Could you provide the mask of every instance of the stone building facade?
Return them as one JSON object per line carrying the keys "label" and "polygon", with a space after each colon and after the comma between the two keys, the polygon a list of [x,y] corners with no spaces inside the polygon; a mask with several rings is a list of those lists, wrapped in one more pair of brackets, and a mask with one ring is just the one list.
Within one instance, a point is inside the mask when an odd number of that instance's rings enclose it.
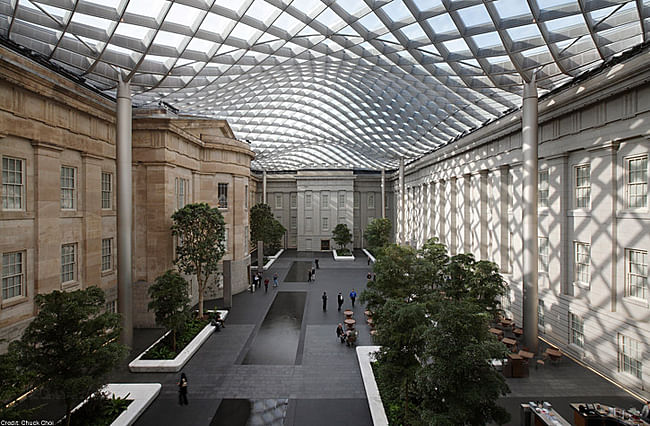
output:
{"label": "stone building facade", "polygon": [[[274,173],[267,173],[267,203],[271,208],[276,219],[280,221],[287,230],[283,246],[287,248],[294,248],[300,251],[312,251],[329,250],[336,247],[332,239],[332,232],[338,223],[345,223],[353,234],[353,247],[362,248],[366,245],[363,235],[367,224],[375,218],[382,218],[381,199],[381,174],[377,172],[364,172],[344,170],[321,170]],[[256,201],[263,202],[263,179],[260,173],[254,173],[257,188]],[[387,209],[386,216],[394,223],[394,209],[389,201],[392,196],[392,190],[387,190],[385,196]]]}
{"label": "stone building facade", "polygon": [[[622,383],[644,393],[650,383],[650,290],[648,286],[648,251],[650,247],[650,212],[648,202],[650,139],[650,71],[647,66],[650,56],[647,50],[539,99],[538,243],[539,247],[539,334],[575,357]],[[405,170],[404,220],[398,219],[398,241],[420,247],[426,239],[436,235],[453,253],[467,252],[498,263],[510,289],[502,305],[519,325],[522,321],[522,276],[523,222],[521,128],[521,110],[480,128],[467,136],[408,165]],[[392,175],[393,190],[399,192],[398,178]]]}
{"label": "stone building facade", "polygon": [[[108,311],[117,309],[117,287],[115,101],[5,48],[0,48],[0,157],[2,172],[0,215],[0,254],[2,258],[0,304],[0,339],[12,340],[19,337],[35,313],[34,296],[57,290],[72,290],[98,285],[105,291]],[[146,313],[146,286],[157,274],[172,267],[173,245],[168,222],[178,199],[175,186],[177,177],[188,180],[185,202],[202,201],[217,204],[219,182],[228,185],[227,208],[222,209],[229,231],[227,259],[233,260],[233,292],[242,291],[248,284],[249,249],[245,245],[248,222],[246,197],[252,154],[247,144],[235,140],[227,124],[222,121],[152,116],[150,111],[143,115],[134,114],[133,134],[134,222],[134,289],[136,326],[152,325],[152,315]]]}

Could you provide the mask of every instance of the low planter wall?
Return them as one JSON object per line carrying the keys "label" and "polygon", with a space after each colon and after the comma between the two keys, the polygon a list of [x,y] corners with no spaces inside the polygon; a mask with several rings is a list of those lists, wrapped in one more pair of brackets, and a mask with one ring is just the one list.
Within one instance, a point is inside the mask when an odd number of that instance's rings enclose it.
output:
{"label": "low planter wall", "polygon": [[[269,259],[262,269],[264,271],[268,270],[273,264],[281,255],[284,251],[284,249],[280,249],[275,255],[269,257]],[[258,270],[259,270],[259,266],[252,266],[251,269]]]}
{"label": "low planter wall", "polygon": [[362,250],[364,253],[369,259],[372,263],[375,263],[376,261],[375,257],[367,250],[366,249],[362,249]]}
{"label": "low planter wall", "polygon": [[365,390],[374,426],[388,426],[388,421],[374,375],[371,364],[374,360],[374,354],[381,348],[378,346],[358,346],[356,350]]}
{"label": "low planter wall", "polygon": [[[129,370],[132,372],[179,372],[187,362],[215,330],[214,326],[207,324],[204,328],[173,360],[157,360],[141,359],[145,353],[157,344],[168,335],[170,331],[166,333],[129,364]],[[226,319],[228,312],[227,310],[217,310],[220,314],[222,320]],[[206,311],[207,314],[214,311]]]}
{"label": "low planter wall", "polygon": [[354,255],[352,253],[349,255],[343,255],[345,256],[338,255],[336,250],[332,250],[333,256],[335,261],[354,261],[355,259]]}
{"label": "low planter wall", "polygon": [[[101,390],[108,392],[108,397],[125,398],[133,401],[129,405],[111,424],[111,426],[128,426],[133,424],[148,407],[158,395],[161,389],[161,384],[157,383],[136,384],[128,383],[130,384],[110,383],[105,386]],[[88,400],[88,398],[74,408],[73,412],[82,407]]]}

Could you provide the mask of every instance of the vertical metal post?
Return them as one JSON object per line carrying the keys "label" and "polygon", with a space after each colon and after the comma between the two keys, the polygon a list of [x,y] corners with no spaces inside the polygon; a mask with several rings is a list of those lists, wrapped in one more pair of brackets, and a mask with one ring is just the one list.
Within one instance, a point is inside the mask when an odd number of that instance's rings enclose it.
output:
{"label": "vertical metal post", "polygon": [[132,109],[130,83],[122,81],[120,74],[117,90],[116,130],[117,184],[117,237],[118,259],[118,309],[121,316],[123,330],[121,340],[126,346],[132,346],[133,336],[132,289],[132,244],[133,224],[132,213],[133,209],[132,202]]}
{"label": "vertical metal post", "polygon": [[538,346],[538,210],[538,104],[535,78],[534,73],[530,82],[524,83],[524,91],[522,113],[523,203],[523,316],[524,339],[525,345],[536,354]]}
{"label": "vertical metal post", "polygon": [[386,207],[385,198],[385,169],[381,169],[381,199],[382,207],[381,205],[382,218],[386,218],[386,210],[385,205]]}
{"label": "vertical metal post", "polygon": [[266,204],[267,204],[267,174],[266,170],[263,170],[263,203]]}
{"label": "vertical metal post", "polygon": [[405,213],[406,215],[405,206],[406,194],[404,176],[404,158],[400,156],[399,171],[399,179],[400,201],[399,211],[400,215],[400,226],[399,239],[398,244],[404,244],[406,237],[406,231],[405,226],[406,220]]}

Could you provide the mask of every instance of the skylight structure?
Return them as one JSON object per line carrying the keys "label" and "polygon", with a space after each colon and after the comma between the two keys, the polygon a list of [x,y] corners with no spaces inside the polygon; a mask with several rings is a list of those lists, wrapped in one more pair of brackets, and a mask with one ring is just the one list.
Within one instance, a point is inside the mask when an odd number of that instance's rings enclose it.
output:
{"label": "skylight structure", "polygon": [[163,101],[186,113],[227,119],[239,139],[250,141],[257,157],[252,167],[271,170],[315,168],[345,168],[368,169],[395,168],[400,158],[414,159],[521,104],[522,82],[536,72],[540,95],[632,47],[646,41],[650,30],[650,0],[327,0],[0,0],[0,36],[30,49],[83,78],[98,89],[114,95],[119,73],[131,81],[134,104],[143,106]]}

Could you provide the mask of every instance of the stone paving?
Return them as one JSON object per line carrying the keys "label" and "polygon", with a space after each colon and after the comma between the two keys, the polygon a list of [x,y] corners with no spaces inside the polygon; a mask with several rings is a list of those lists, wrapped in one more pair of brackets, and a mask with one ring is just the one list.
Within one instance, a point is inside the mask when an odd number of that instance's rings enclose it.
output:
{"label": "stone paving", "polygon": [[[183,369],[189,380],[189,406],[179,406],[176,383],[180,374],[146,373],[131,374],[124,368],[114,374],[112,381],[131,382],[155,382],[163,384],[160,395],[135,425],[198,425],[223,424],[214,418],[222,400],[234,401],[252,400],[251,404],[277,404],[283,406],[284,426],[343,425],[365,426],[372,423],[355,351],[338,342],[335,335],[336,324],[343,321],[343,313],[336,310],[336,293],[341,290],[345,297],[344,309],[351,308],[349,293],[353,287],[359,294],[364,290],[368,270],[367,259],[361,252],[355,252],[355,262],[334,262],[330,254],[286,251],[265,275],[271,278],[276,271],[281,279],[279,288],[236,295],[224,330],[214,333]],[[530,400],[549,400],[566,419],[573,420],[568,402],[593,401],[613,403],[623,407],[641,406],[625,392],[595,374],[565,358],[557,365],[546,365],[538,370],[531,369],[530,378],[507,380],[512,392],[499,401],[512,415],[511,425],[519,425],[519,405]],[[307,293],[295,365],[241,365],[278,291],[302,291]],[[309,261],[319,255],[320,266],[315,283],[299,282],[283,282],[294,261]],[[362,306],[356,300],[355,315],[360,345],[372,345]],[[134,348],[139,351],[145,348],[160,335],[160,330],[136,330]],[[322,291],[328,294],[328,310],[323,312],[321,304]]]}

